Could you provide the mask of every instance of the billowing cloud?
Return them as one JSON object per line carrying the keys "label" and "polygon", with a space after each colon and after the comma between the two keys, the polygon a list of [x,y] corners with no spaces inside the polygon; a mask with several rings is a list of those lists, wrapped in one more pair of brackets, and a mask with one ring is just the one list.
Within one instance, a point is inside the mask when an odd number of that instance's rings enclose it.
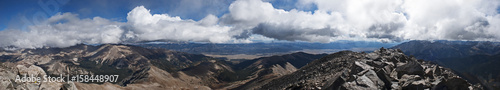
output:
{"label": "billowing cloud", "polygon": [[390,41],[413,40],[432,40],[436,39],[445,40],[493,40],[498,41],[500,38],[498,19],[499,15],[496,10],[500,2],[492,0],[475,0],[471,1],[465,0],[442,0],[438,1],[432,0],[384,0],[380,1],[364,0],[301,0],[297,2],[298,7],[303,7],[313,5],[317,6],[318,9],[312,12],[302,11],[293,9],[288,11],[274,8],[270,3],[257,0],[238,0],[229,6],[230,13],[226,14],[223,18],[224,23],[238,26],[237,29],[247,29],[251,30],[252,34],[260,34],[264,36],[281,40],[297,40],[319,42],[329,42],[337,40],[369,40]]}
{"label": "billowing cloud", "polygon": [[128,35],[130,33],[135,36],[127,35],[139,41],[146,40],[146,41],[155,40],[161,40],[184,41],[204,41],[209,42],[220,43],[225,42],[231,39],[231,37],[229,33],[230,27],[224,26],[220,26],[217,24],[218,18],[212,15],[208,15],[208,16],[199,21],[187,20],[183,20],[178,17],[172,17],[167,14],[150,14],[150,11],[145,8],[141,6],[134,9],[130,12],[129,11],[127,19],[130,26],[131,31],[127,32]]}
{"label": "billowing cloud", "polygon": [[120,41],[121,35],[124,31],[119,28],[124,23],[114,22],[103,18],[97,17],[90,19],[79,19],[76,14],[67,13],[62,14],[58,14],[50,18],[45,22],[43,24],[29,27],[29,30],[25,31],[13,30],[6,30],[0,32],[0,38],[1,46],[14,46],[22,48],[31,48],[47,46],[58,47],[65,47],[81,43],[97,44],[98,43],[119,43]]}
{"label": "billowing cloud", "polygon": [[0,31],[0,46],[14,46],[22,48],[37,48],[46,46],[55,47],[65,47],[81,43],[93,44],[108,43],[115,43],[134,42],[160,40],[171,41],[185,41],[208,42],[220,43],[227,42],[231,39],[231,34],[229,34],[230,27],[218,25],[218,18],[213,15],[209,15],[201,20],[199,21],[187,20],[183,20],[178,17],[173,17],[166,14],[151,14],[150,11],[142,6],[138,6],[128,13],[127,22],[121,22],[111,21],[103,18],[97,17],[90,19],[79,19],[77,14],[68,13],[58,14],[50,18],[42,24],[29,27],[28,31],[11,30]]}
{"label": "billowing cloud", "polygon": [[[69,13],[57,14],[42,24],[29,27],[27,31],[9,30],[0,31],[0,46],[14,46],[26,48],[49,46],[62,47],[82,43],[96,44],[101,43],[118,43],[162,40],[169,41],[188,41],[222,43],[238,43],[242,42],[280,40],[295,41],[324,42],[331,42],[339,40],[365,40],[386,42],[408,40],[477,40],[500,41],[500,15],[498,11],[500,1],[496,0],[381,0],[374,1],[370,0],[299,0],[294,4],[296,9],[291,9],[290,5],[286,5],[286,10],[277,8],[271,3],[259,0],[236,0],[227,7],[228,12],[220,17],[210,14],[199,20],[183,19],[178,16],[172,16],[168,14],[153,14],[147,9],[142,6],[136,7],[127,14],[127,22],[119,22],[97,17],[90,19],[80,19],[77,15]],[[314,6],[317,10],[303,10]]]}
{"label": "billowing cloud", "polygon": [[486,40],[491,39],[500,40],[500,33],[489,33],[492,32],[496,32],[500,29],[497,28],[500,24],[493,22],[499,22],[491,18],[498,18],[499,14],[494,12],[495,10],[494,8],[499,6],[500,1],[488,0],[471,0],[473,1],[465,0],[443,0],[439,1],[429,0],[415,0],[413,1],[406,1],[402,7],[407,14],[409,18],[405,25],[408,25],[398,32],[400,37],[411,39],[440,39],[463,40]]}

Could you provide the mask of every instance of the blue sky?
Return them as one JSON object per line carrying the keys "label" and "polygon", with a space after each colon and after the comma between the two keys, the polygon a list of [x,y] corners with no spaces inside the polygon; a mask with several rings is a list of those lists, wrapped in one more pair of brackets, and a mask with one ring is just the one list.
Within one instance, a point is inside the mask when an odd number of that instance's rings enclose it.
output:
{"label": "blue sky", "polygon": [[[60,5],[59,12],[70,12],[76,14],[78,14],[80,18],[90,18],[98,16],[101,17],[116,21],[126,21],[127,13],[135,7],[143,5],[147,8],[151,9],[151,13],[168,13],[175,16],[181,16],[182,18],[198,20],[202,18],[207,14],[222,15],[225,11],[226,13],[228,5],[233,1],[227,0],[218,0],[225,3],[216,3],[204,5],[211,8],[185,8],[193,6],[187,5],[190,3],[185,3],[179,0],[118,0],[70,0],[65,4]],[[23,24],[19,22],[21,16],[26,16],[29,20],[37,11],[43,11],[42,6],[37,3],[40,1],[44,2],[55,1],[53,0],[2,0],[0,3],[0,9],[2,13],[0,17],[0,31],[7,27],[18,28],[21,26],[15,24]],[[210,9],[216,7],[216,5],[222,7],[226,7],[226,8],[221,8],[220,10]],[[50,17],[51,16],[56,13],[51,13]],[[207,1],[213,1],[211,0],[204,0]],[[50,6],[51,9],[54,6]],[[188,9],[188,11],[182,9]]]}
{"label": "blue sky", "polygon": [[[70,12],[76,14],[78,14],[80,18],[90,18],[98,16],[101,17],[116,21],[126,22],[127,13],[135,7],[142,5],[151,10],[151,13],[167,13],[172,16],[179,16],[183,19],[187,19],[200,20],[208,14],[212,14],[219,17],[228,12],[228,6],[235,0],[118,0],[120,1],[112,0],[70,0],[67,3],[60,6],[59,12]],[[0,14],[0,31],[6,29],[7,27],[11,28],[18,29],[23,26],[21,21],[20,23],[20,18],[24,16],[30,19],[35,13],[39,11],[44,11],[38,3],[39,1],[46,2],[53,0],[2,0],[0,3],[0,11],[3,14]],[[306,8],[300,8],[296,7],[296,2],[299,0],[263,0],[272,3],[275,8],[287,10],[296,9],[308,11],[313,11],[318,9],[314,6]],[[496,10],[500,13],[500,7]]]}
{"label": "blue sky", "polygon": [[[131,10],[137,6],[144,6],[152,11],[150,12],[155,14],[162,13],[167,13],[172,16],[179,16],[183,19],[187,19],[200,20],[208,14],[212,14],[219,17],[228,12],[228,7],[234,0],[118,0],[70,0],[66,4],[60,5],[59,12],[70,12],[76,14],[78,14],[80,18],[90,18],[98,16],[101,17],[116,21],[126,22],[127,13]],[[0,3],[0,12],[3,12],[0,15],[0,30],[4,30],[8,27],[11,28],[18,29],[23,26],[20,18],[24,16],[30,20],[35,13],[39,11],[44,11],[38,3],[40,1],[45,2],[54,1],[52,0],[2,0]],[[295,8],[295,4],[298,0],[268,0],[277,8],[288,10]],[[51,13],[50,17],[56,13]]]}
{"label": "blue sky", "polygon": [[386,0],[379,1],[369,0],[1,0],[0,6],[0,46],[15,46],[25,48],[33,48],[46,46],[55,47],[64,47],[82,43],[94,44],[111,43],[129,43],[147,41],[177,41],[223,43],[248,43],[268,41],[317,42],[325,43],[345,40],[364,41],[397,42],[412,40],[462,40],[485,41],[500,41],[500,1],[496,0]]}

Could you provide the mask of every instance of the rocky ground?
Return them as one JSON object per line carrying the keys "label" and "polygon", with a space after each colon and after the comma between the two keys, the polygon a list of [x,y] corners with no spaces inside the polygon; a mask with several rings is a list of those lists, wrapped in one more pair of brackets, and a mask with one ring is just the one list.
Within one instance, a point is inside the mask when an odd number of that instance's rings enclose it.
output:
{"label": "rocky ground", "polygon": [[392,49],[386,49],[382,48],[371,53],[362,53],[347,51],[343,51],[332,54],[310,63],[292,74],[286,75],[276,79],[262,86],[255,86],[261,89],[336,89],[359,90],[370,90],[393,89],[402,90],[413,89],[418,90],[431,89],[444,90],[442,89],[455,90],[481,89],[481,85],[472,85],[465,80],[455,74],[449,69],[427,62],[421,60],[417,60],[413,57],[409,57],[403,54],[400,50]]}

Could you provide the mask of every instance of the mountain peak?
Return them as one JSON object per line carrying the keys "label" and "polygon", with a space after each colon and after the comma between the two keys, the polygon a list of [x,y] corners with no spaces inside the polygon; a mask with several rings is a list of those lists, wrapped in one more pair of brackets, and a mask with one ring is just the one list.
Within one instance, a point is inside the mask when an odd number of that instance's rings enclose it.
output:
{"label": "mountain peak", "polygon": [[371,53],[361,53],[349,51],[342,51],[328,55],[309,64],[291,74],[286,75],[272,81],[260,87],[262,89],[366,89],[399,89],[422,88],[432,89],[455,88],[477,88],[455,74],[450,70],[437,65],[421,61],[419,62],[414,58],[404,55],[400,50],[394,49],[388,49],[382,48]]}

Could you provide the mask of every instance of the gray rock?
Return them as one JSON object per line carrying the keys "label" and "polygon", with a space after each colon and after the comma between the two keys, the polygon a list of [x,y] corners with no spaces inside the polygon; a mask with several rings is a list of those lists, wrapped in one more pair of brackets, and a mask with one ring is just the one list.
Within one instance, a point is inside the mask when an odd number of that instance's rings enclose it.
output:
{"label": "gray rock", "polygon": [[280,89],[311,89],[315,87],[325,87],[321,89],[337,90],[341,90],[345,89],[350,90],[382,90],[387,89],[406,90],[443,89],[449,89],[453,90],[460,89],[479,89],[473,87],[481,87],[479,86],[473,86],[469,83],[452,72],[452,71],[431,63],[418,62],[415,58],[409,57],[403,54],[400,50],[388,49],[382,49],[369,53],[359,53],[347,51],[343,51],[332,54],[312,62],[293,73],[283,76],[265,84],[259,89],[273,89],[271,90]]}
{"label": "gray rock", "polygon": [[463,79],[458,77],[452,77],[447,79],[446,79],[435,86],[432,88],[435,90],[446,90],[444,89],[453,90],[464,90],[475,89],[471,86],[472,85]]}
{"label": "gray rock", "polygon": [[424,70],[423,68],[418,62],[414,61],[409,61],[409,62],[397,67],[396,70],[398,73],[398,77],[400,77],[404,74],[415,75],[424,75]]}

